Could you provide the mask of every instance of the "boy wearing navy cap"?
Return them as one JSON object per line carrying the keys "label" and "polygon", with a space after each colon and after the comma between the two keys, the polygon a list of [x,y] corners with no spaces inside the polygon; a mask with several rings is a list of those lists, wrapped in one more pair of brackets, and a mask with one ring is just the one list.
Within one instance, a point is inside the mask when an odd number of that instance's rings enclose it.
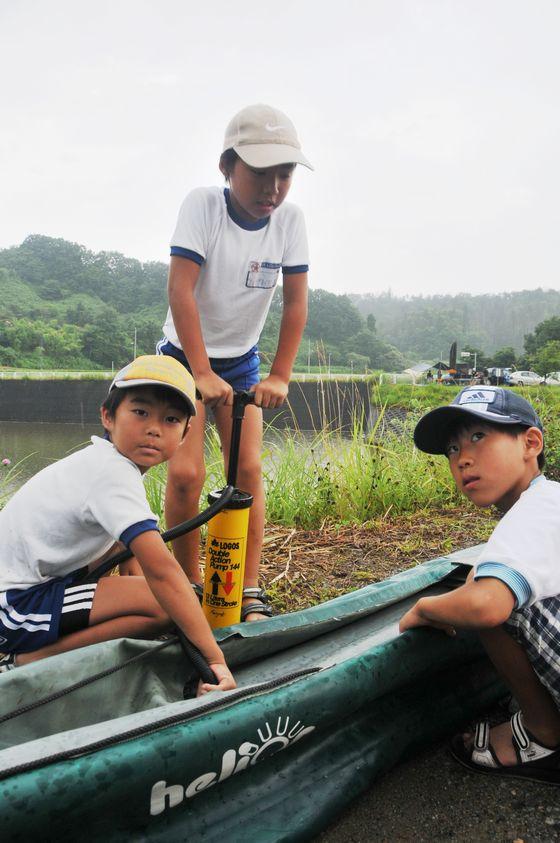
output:
{"label": "boy wearing navy cap", "polygon": [[416,446],[427,453],[446,455],[458,489],[480,508],[496,505],[504,514],[481,553],[465,585],[446,595],[422,598],[401,618],[400,631],[420,626],[432,626],[453,635],[456,628],[476,629],[489,656],[521,707],[510,722],[492,728],[484,721],[477,724],[474,735],[459,735],[452,741],[452,753],[466,767],[481,772],[560,783],[560,484],[546,479],[540,472],[544,465],[543,427],[533,407],[518,394],[501,388],[484,386],[464,388],[450,405],[436,409],[423,416],[413,433]]}

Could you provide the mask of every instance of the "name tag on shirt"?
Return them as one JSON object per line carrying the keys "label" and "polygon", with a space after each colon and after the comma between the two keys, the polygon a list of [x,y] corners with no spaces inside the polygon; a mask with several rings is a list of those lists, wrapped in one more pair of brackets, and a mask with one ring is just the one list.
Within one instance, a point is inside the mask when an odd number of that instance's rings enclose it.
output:
{"label": "name tag on shirt", "polygon": [[281,266],[281,263],[251,261],[249,265],[246,281],[246,286],[254,288],[267,289],[274,288],[277,282]]}

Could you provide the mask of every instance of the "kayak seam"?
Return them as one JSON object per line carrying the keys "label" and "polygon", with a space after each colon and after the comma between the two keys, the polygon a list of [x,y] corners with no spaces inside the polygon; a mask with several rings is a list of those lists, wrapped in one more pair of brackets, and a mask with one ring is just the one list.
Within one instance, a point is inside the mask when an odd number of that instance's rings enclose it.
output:
{"label": "kayak seam", "polygon": [[0,780],[23,773],[61,761],[72,759],[88,754],[156,732],[174,725],[178,725],[200,717],[219,708],[225,708],[243,699],[253,696],[257,696],[262,693],[293,681],[318,672],[324,669],[320,667],[312,667],[299,670],[285,676],[262,683],[258,685],[232,692],[227,698],[214,700],[193,711],[186,712],[168,717],[155,724],[149,724],[137,727],[119,735],[108,737],[76,749],[64,750],[41,759],[37,759],[5,770],[0,772]]}

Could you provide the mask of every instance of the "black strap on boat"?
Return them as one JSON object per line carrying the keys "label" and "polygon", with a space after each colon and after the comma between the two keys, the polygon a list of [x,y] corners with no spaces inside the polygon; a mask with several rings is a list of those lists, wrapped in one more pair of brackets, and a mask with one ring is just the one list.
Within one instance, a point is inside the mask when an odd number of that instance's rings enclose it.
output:
{"label": "black strap on boat", "polygon": [[[161,538],[167,543],[203,525],[219,512],[227,506],[234,494],[235,488],[231,485],[226,485],[217,500],[196,516],[173,527],[163,533]],[[178,637],[186,656],[193,664],[197,670],[203,682],[210,684],[218,684],[218,680],[199,649],[189,641],[182,631],[178,629]],[[128,549],[114,555],[101,564],[92,573],[86,570],[79,581],[95,582],[115,567],[133,556],[133,552]]]}
{"label": "black strap on boat", "polygon": [[20,715],[28,713],[42,706],[59,699],[74,691],[86,686],[100,679],[104,678],[117,672],[131,664],[136,663],[162,650],[172,644],[177,642],[177,638],[173,636],[168,639],[158,644],[154,647],[130,658],[114,666],[87,677],[81,680],[40,699],[20,707],[0,716],[0,724],[8,721]]}
{"label": "black strap on boat", "polygon": [[302,669],[266,682],[235,691],[231,691],[192,710],[167,717],[157,722],[140,726],[118,735],[105,738],[79,748],[64,750],[46,757],[21,764],[5,770],[0,770],[0,781],[11,776],[43,767],[53,763],[78,757],[95,752],[114,745],[133,740],[169,727],[190,721],[218,709],[227,707],[244,699],[264,693],[291,682],[316,673],[324,668],[318,667],[311,667]]}

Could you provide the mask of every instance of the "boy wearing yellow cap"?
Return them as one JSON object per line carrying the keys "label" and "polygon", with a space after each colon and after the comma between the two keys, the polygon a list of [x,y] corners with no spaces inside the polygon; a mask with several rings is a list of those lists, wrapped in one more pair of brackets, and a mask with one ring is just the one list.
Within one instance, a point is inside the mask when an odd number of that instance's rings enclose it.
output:
{"label": "boy wearing yellow cap", "polygon": [[[195,411],[195,384],[186,369],[170,357],[152,355],[138,358],[117,374],[100,411],[106,438],[92,437],[92,444],[43,469],[16,492],[0,513],[0,650],[6,654],[0,661],[0,672],[59,653],[118,637],[154,638],[176,624],[207,659],[223,691],[236,685],[205,619],[189,581],[163,541],[147,501],[142,476],[152,466],[168,461],[182,442]],[[107,577],[87,582],[87,575],[112,553],[116,540],[131,549],[145,576]],[[203,685],[202,693],[217,686]]]}

